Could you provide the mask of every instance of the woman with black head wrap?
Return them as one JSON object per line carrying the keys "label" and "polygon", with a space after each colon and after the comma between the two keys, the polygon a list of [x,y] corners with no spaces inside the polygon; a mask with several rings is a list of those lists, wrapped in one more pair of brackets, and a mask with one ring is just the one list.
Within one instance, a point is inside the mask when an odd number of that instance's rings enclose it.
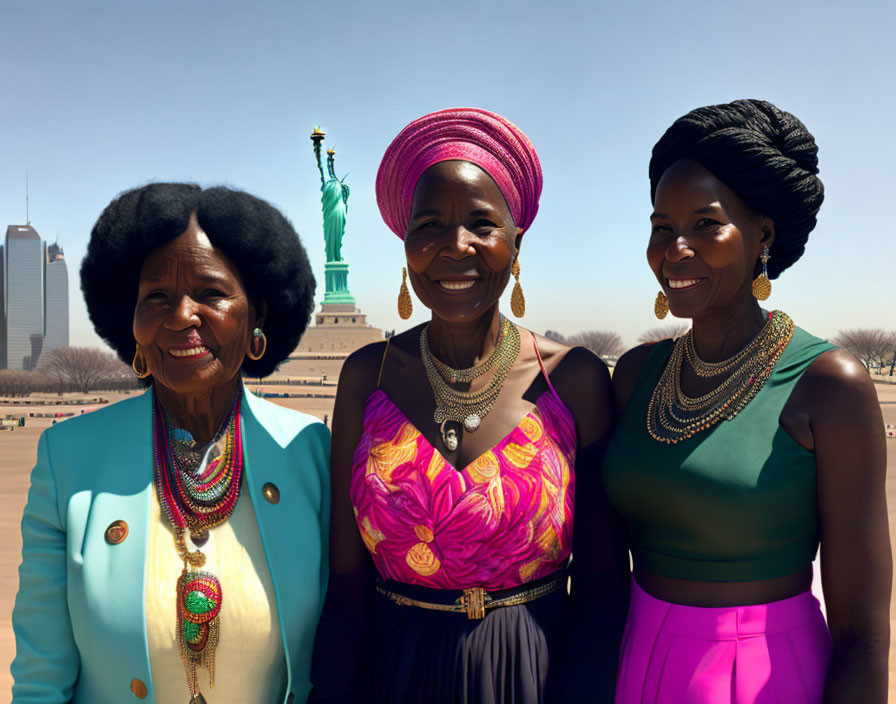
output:
{"label": "woman with black head wrap", "polygon": [[[796,327],[785,313],[761,309],[774,279],[801,256],[823,198],[814,138],[797,118],[765,101],[744,100],[694,110],[675,122],[655,146],[649,169],[654,210],[646,257],[661,287],[655,313],[693,319],[693,328],[681,338],[637,347],[620,359],[613,378],[620,422],[603,464],[603,479],[610,498],[627,520],[634,567],[631,602],[617,683],[616,702],[884,702],[887,694],[888,613],[891,573],[885,492],[885,452],[879,403],[867,372],[852,356]],[[819,538],[827,624],[809,587]]]}

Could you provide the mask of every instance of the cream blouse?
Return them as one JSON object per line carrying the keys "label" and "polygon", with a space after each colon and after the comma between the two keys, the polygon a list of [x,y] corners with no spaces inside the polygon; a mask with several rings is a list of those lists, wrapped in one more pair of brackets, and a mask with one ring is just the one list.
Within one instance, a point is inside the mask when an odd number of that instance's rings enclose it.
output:
{"label": "cream blouse", "polygon": [[[221,585],[220,639],[215,654],[215,687],[209,688],[208,670],[197,667],[200,691],[208,704],[271,704],[282,699],[286,688],[287,672],[273,584],[251,499],[244,487],[233,512],[226,522],[210,530],[208,540],[201,549],[208,559],[202,570],[214,573]],[[176,634],[176,584],[184,566],[174,545],[174,534],[162,512],[157,497],[151,503],[145,591],[146,625],[152,680],[157,704],[185,704],[190,698]],[[187,536],[187,546],[191,551],[196,549]]]}

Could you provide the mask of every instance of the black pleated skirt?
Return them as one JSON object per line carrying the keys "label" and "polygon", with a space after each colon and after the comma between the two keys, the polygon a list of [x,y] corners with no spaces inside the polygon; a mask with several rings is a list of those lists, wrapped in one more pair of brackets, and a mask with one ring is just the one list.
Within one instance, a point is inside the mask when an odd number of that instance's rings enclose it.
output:
{"label": "black pleated skirt", "polygon": [[[368,702],[379,704],[540,704],[549,700],[548,693],[559,656],[561,633],[567,618],[568,598],[564,583],[563,588],[524,604],[488,610],[483,620],[471,620],[463,613],[452,613],[396,604],[379,592],[375,598],[365,657],[364,689]],[[450,604],[460,593],[386,582],[384,588],[416,600]],[[527,588],[549,581],[549,577],[527,584]]]}

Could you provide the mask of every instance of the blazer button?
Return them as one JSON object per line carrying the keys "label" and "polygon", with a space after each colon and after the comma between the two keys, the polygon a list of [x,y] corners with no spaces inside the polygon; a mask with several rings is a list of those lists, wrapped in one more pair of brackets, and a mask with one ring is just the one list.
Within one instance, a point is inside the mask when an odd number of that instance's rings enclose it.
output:
{"label": "blazer button", "polygon": [[268,482],[263,485],[262,494],[267,501],[272,504],[277,504],[280,499],[280,494],[279,490],[275,484]]}
{"label": "blazer button", "polygon": [[128,524],[123,520],[117,520],[110,524],[105,533],[105,539],[108,544],[115,545],[122,543],[127,538],[129,530]]}
{"label": "blazer button", "polygon": [[140,679],[134,678],[131,683],[130,688],[132,692],[137,698],[142,699],[146,697],[147,693],[147,689],[145,685]]}

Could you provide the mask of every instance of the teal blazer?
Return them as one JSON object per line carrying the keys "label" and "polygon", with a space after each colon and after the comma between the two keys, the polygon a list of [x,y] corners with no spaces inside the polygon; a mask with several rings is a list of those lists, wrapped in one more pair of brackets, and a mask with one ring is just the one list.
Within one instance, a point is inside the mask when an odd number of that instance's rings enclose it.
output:
{"label": "teal blazer", "polygon": [[[144,582],[150,502],[157,501],[153,483],[152,424],[152,391],[60,423],[42,432],[22,524],[23,558],[19,571],[20,582],[12,618],[17,650],[11,669],[14,680],[12,704],[120,704],[128,702],[155,702],[146,636]],[[305,701],[310,690],[310,666],[314,635],[326,588],[329,509],[329,431],[318,419],[263,401],[245,390],[242,405],[244,477],[242,500],[252,501],[273,582],[288,676],[282,702]],[[129,530],[123,542],[107,541],[106,530],[115,521],[125,521]],[[264,498],[262,489],[268,482],[279,488],[279,503]]]}

